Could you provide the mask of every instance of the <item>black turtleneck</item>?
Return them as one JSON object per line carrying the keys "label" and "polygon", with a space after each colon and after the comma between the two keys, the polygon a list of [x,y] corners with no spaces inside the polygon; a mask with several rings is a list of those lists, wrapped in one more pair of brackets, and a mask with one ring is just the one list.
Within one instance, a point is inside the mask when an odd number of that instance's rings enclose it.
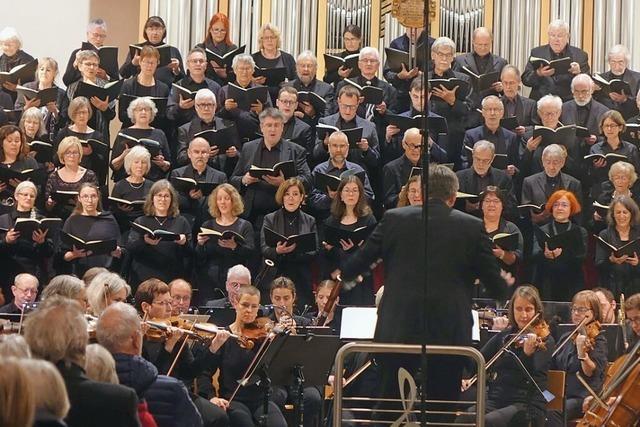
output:
{"label": "black turtleneck", "polygon": [[284,228],[285,236],[295,235],[299,233],[299,208],[292,212],[290,212],[283,207],[284,221],[285,219]]}

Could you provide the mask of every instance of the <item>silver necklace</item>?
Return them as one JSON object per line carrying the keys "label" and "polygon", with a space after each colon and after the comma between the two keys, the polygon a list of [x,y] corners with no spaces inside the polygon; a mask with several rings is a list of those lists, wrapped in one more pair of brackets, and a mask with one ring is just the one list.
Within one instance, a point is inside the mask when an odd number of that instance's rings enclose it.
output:
{"label": "silver necklace", "polygon": [[144,180],[138,185],[137,186],[132,183],[131,182],[127,180],[127,181],[129,184],[131,188],[136,189],[140,189],[144,184]]}
{"label": "silver necklace", "polygon": [[160,226],[163,226],[166,222],[168,219],[168,217],[164,217],[166,218],[162,221],[159,220],[157,216],[154,216],[155,220],[157,221]]}

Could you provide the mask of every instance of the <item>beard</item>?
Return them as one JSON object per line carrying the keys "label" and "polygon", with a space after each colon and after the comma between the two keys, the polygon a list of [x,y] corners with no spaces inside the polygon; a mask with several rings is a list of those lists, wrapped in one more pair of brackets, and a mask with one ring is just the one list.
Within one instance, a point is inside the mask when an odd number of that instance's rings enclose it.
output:
{"label": "beard", "polygon": [[591,98],[590,96],[587,100],[583,101],[579,101],[576,99],[574,99],[577,105],[581,107],[585,106],[590,103],[592,98]]}

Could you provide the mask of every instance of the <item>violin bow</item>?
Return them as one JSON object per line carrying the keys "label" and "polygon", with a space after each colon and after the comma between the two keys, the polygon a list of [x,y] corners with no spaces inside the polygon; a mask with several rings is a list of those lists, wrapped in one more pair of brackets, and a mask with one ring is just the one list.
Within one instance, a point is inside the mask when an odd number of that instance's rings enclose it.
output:
{"label": "violin bow", "polygon": [[567,337],[558,345],[554,351],[551,356],[553,358],[563,347],[575,334],[577,332],[582,328],[584,327],[588,320],[591,320],[587,317],[585,317]]}
{"label": "violin bow", "polygon": [[[188,336],[185,335],[182,339],[184,339],[183,340],[179,349],[166,375],[170,376],[174,369],[181,354],[185,347],[188,340]],[[194,321],[188,331],[193,333],[193,329],[195,325]]]}

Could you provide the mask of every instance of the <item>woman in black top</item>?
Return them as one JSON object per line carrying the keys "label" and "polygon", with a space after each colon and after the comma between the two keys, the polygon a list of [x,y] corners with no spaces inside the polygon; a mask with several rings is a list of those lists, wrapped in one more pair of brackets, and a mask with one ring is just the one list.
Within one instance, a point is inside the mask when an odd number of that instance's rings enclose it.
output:
{"label": "woman in black top", "polygon": [[[609,110],[601,115],[599,123],[600,132],[604,135],[604,140],[598,142],[591,147],[590,154],[617,154],[625,157],[621,159],[632,164],[636,171],[640,170],[640,154],[637,147],[629,142],[622,140],[621,137],[625,130],[625,121],[620,112],[613,110]],[[610,165],[617,160],[607,160],[600,158],[592,161],[592,166],[589,170],[591,174],[592,192],[592,197],[595,198],[600,194],[602,183],[606,181]]]}
{"label": "woman in black top", "polygon": [[[565,406],[565,417],[569,420],[583,416],[582,406],[584,399],[590,394],[578,379],[576,374],[579,373],[594,392],[600,393],[606,374],[608,349],[607,340],[603,331],[596,336],[588,337],[589,332],[594,333],[599,330],[599,323],[602,319],[599,300],[596,294],[590,290],[584,290],[577,293],[572,299],[571,316],[572,323],[577,326],[586,318],[587,322],[584,330],[579,331],[575,339],[570,339],[558,352],[553,358],[550,369],[566,371]],[[559,427],[564,425],[562,413],[554,411],[549,411],[546,425],[550,427]],[[562,343],[570,332],[559,338],[557,342]]]}
{"label": "woman in black top", "polygon": [[82,155],[82,145],[77,137],[71,136],[62,140],[58,146],[57,155],[60,162],[63,166],[55,170],[49,176],[45,188],[45,207],[46,211],[65,220],[70,216],[75,207],[77,199],[75,196],[69,197],[57,197],[58,191],[78,191],[81,185],[86,182],[98,185],[95,173],[89,169],[80,166]]}
{"label": "woman in black top", "polygon": [[[216,398],[216,405],[228,408],[227,412],[231,425],[239,427],[254,427],[263,413],[263,406],[264,392],[263,388],[255,384],[239,387],[237,382],[242,378],[260,346],[259,342],[251,350],[241,347],[236,339],[230,339],[227,331],[218,334],[212,347],[216,346],[217,364],[219,371],[219,394],[221,398]],[[229,330],[236,335],[243,335],[243,331],[256,320],[260,303],[260,291],[252,286],[243,286],[238,291],[238,302],[235,307],[236,314],[235,321],[229,326]],[[269,401],[267,425],[271,427],[285,427],[287,424],[279,408],[274,402]],[[238,390],[232,402],[227,402],[237,388]]]}
{"label": "woman in black top", "polygon": [[[325,233],[332,229],[338,229],[354,231],[362,227],[368,227],[370,232],[377,222],[368,204],[362,183],[358,176],[352,175],[343,179],[338,187],[331,206],[331,215],[325,221]],[[327,274],[338,269],[342,269],[344,264],[359,248],[364,240],[357,241],[350,239],[341,239],[337,245],[331,245],[324,240],[323,244],[326,254],[328,265],[326,270]],[[341,295],[341,303],[347,305],[374,305],[373,279],[371,275],[367,274],[362,283]]]}
{"label": "woman in black top", "polygon": [[[8,72],[12,69],[20,65],[26,64],[34,60],[32,56],[22,50],[22,41],[19,35],[15,29],[11,27],[6,27],[0,34],[0,43],[3,53],[0,57],[0,71],[4,72]],[[17,95],[16,90],[17,85],[34,80],[30,78],[15,84],[7,81],[2,84],[2,90],[10,96],[12,105],[15,103]]]}
{"label": "woman in black top", "polygon": [[[230,37],[229,19],[224,13],[215,13],[212,17],[209,23],[204,42],[197,44],[196,46],[210,51],[222,56],[238,48],[231,42]],[[209,60],[205,76],[217,82],[221,87],[227,84],[229,80],[229,75],[232,71],[230,67],[228,68],[222,64],[218,64],[215,60]]]}
{"label": "woman in black top", "polygon": [[[149,139],[158,143],[152,147],[147,147],[152,155],[151,162],[151,167],[147,175],[148,180],[156,181],[165,177],[171,166],[170,160],[171,156],[170,149],[164,132],[151,126],[151,123],[154,119],[158,111],[153,101],[147,97],[142,97],[134,100],[130,103],[127,112],[133,124],[131,127],[122,130],[114,142],[112,153],[112,159],[110,165],[113,171],[112,180],[118,181],[126,177],[126,173],[123,167],[125,157],[129,151],[128,145],[133,146],[139,144],[126,136],[136,139]],[[154,156],[154,150],[158,153]]]}
{"label": "woman in black top", "polygon": [[38,191],[35,185],[30,181],[22,181],[16,188],[14,196],[16,202],[11,212],[0,216],[0,229],[5,229],[9,231],[0,231],[0,252],[7,255],[3,264],[2,285],[8,285],[15,275],[21,273],[29,273],[35,275],[42,284],[46,282],[45,258],[53,255],[54,249],[52,237],[53,232],[47,229],[43,231],[37,230],[30,236],[21,236],[19,232],[13,230],[17,218],[29,218],[40,219],[44,217],[35,209],[35,203]]}
{"label": "woman in black top", "polygon": [[[62,114],[66,114],[69,104],[75,97],[80,81],[101,87],[104,87],[108,82],[98,77],[97,72],[100,65],[100,60],[97,52],[90,50],[77,52],[77,59],[78,69],[81,74],[81,79],[70,84],[67,88],[67,92],[61,110]],[[88,122],[89,126],[101,133],[105,141],[109,141],[109,125],[111,120],[115,118],[115,111],[116,99],[111,99],[107,98],[103,100],[95,96],[88,100],[92,106],[93,113]]]}
{"label": "woman in black top", "polygon": [[297,250],[295,243],[289,245],[283,241],[278,241],[275,247],[268,246],[265,239],[265,229],[269,229],[285,237],[310,233],[317,234],[315,219],[302,211],[300,207],[305,197],[305,191],[301,180],[297,178],[290,178],[280,185],[275,196],[276,201],[282,208],[265,216],[261,233],[261,248],[263,257],[274,261],[278,275],[292,279],[299,293],[299,302],[301,306],[313,303],[310,262],[317,255],[317,239],[313,250],[303,253]]}
{"label": "woman in black top", "polygon": [[[632,198],[638,205],[640,202],[640,189],[637,185],[637,174],[634,166],[630,163],[623,161],[615,162],[609,169],[608,176],[609,180],[601,184],[601,191],[595,201],[602,206],[608,207],[613,199],[620,196],[624,196]],[[593,211],[592,220],[591,231],[596,234],[606,228],[606,210],[599,207],[594,207]]]}
{"label": "woman in black top", "polygon": [[214,298],[213,288],[225,289],[228,268],[238,264],[248,265],[249,261],[255,254],[255,246],[253,228],[251,223],[239,217],[245,209],[241,196],[235,188],[229,184],[225,183],[216,187],[208,199],[209,212],[212,218],[202,224],[202,228],[222,233],[229,231],[236,233],[242,237],[225,239],[201,233],[197,235],[196,258],[200,298],[201,302]]}
{"label": "woman in black top", "polygon": [[[29,148],[24,135],[18,127],[13,125],[5,125],[0,128],[0,143],[2,146],[0,150],[0,169],[10,169],[17,172],[39,168],[36,160],[28,156]],[[9,207],[14,203],[13,196],[14,190],[21,180],[14,178],[10,179],[0,179],[0,215],[10,211]]]}
{"label": "woman in black top", "polygon": [[[532,257],[535,263],[534,282],[541,289],[545,300],[558,301],[567,301],[579,289],[583,288],[584,279],[582,265],[586,255],[587,241],[587,233],[584,228],[572,222],[570,218],[580,212],[581,207],[574,194],[566,190],[558,190],[552,194],[547,202],[545,210],[553,216],[552,221],[534,230],[535,238]],[[561,243],[556,247],[549,248],[545,235],[554,236],[564,232],[571,233],[570,242]]]}
{"label": "woman in black top", "polygon": [[[71,124],[59,131],[53,145],[56,153],[59,144],[65,138],[70,136],[77,137],[80,141],[82,145],[82,153],[80,165],[95,172],[100,186],[105,186],[108,173],[108,142],[101,133],[89,126],[89,122],[92,118],[93,112],[90,101],[84,97],[76,97],[68,105],[67,113]],[[60,165],[58,157],[54,155],[53,164]]]}
{"label": "woman in black top", "polygon": [[[361,48],[362,36],[360,27],[353,24],[351,24],[346,26],[343,32],[344,51],[340,52],[337,56],[344,58],[350,55],[359,53]],[[324,76],[323,80],[327,83],[336,84],[343,79],[348,77],[352,71],[351,69],[345,69],[344,67],[340,67],[336,72],[327,72]]]}
{"label": "woman in black top", "polygon": [[[493,427],[505,427],[513,425],[530,425],[525,421],[532,421],[534,425],[543,425],[546,411],[546,401],[542,393],[547,387],[547,372],[550,367],[551,356],[555,348],[555,341],[549,333],[549,328],[543,320],[543,306],[537,289],[532,286],[521,286],[515,290],[509,304],[509,324],[507,328],[491,338],[481,350],[485,360],[489,360],[511,339],[527,325],[536,314],[540,313],[539,317],[508,350],[512,354],[502,354],[490,368],[495,374],[495,379],[489,384],[485,409],[485,425]],[[476,416],[464,415],[455,420],[459,422],[473,422]],[[463,388],[467,387],[468,381],[463,379]],[[526,368],[527,374],[520,363]]]}
{"label": "woman in black top", "polygon": [[54,83],[59,71],[57,62],[53,58],[47,57],[43,57],[39,59],[38,68],[36,72],[36,80],[21,85],[27,88],[39,91],[51,88],[56,88],[57,92],[57,97],[55,101],[50,102],[45,105],[41,105],[41,100],[37,98],[33,98],[29,100],[22,96],[18,96],[15,102],[15,109],[27,111],[30,107],[38,107],[43,114],[44,126],[40,133],[46,133],[46,141],[52,141],[61,127],[65,125],[61,119],[60,108],[65,98],[65,91]]}
{"label": "woman in black top", "polygon": [[410,177],[406,185],[403,186],[398,196],[398,202],[397,207],[411,206],[423,204],[422,196],[422,192],[421,175],[417,174]]}
{"label": "woman in black top", "polygon": [[[179,50],[175,47],[169,46],[170,49],[171,63],[158,68],[155,72],[155,78],[169,87],[175,82],[179,80],[185,76],[184,68],[182,58]],[[164,40],[167,33],[165,23],[161,17],[157,16],[150,16],[147,20],[144,26],[143,37],[146,41],[142,44],[145,46],[159,47],[165,44]],[[140,73],[140,68],[141,56],[137,55],[132,58],[128,53],[125,62],[121,67],[119,71],[123,78],[128,78]]]}
{"label": "woman in black top", "polygon": [[[282,42],[280,29],[273,24],[267,23],[261,27],[258,33],[258,41],[259,51],[252,54],[256,67],[268,69],[273,68],[286,68],[286,79],[291,80],[296,79],[295,59],[292,55],[281,50],[281,46]],[[280,86],[279,83],[274,85],[268,85],[265,77],[254,77],[254,82],[261,85],[267,85],[269,88],[272,103],[275,104]]]}
{"label": "woman in black top", "polygon": [[[622,292],[626,295],[632,295],[640,291],[640,270],[638,253],[634,252],[630,255],[615,256],[612,250],[597,240],[595,263],[598,268],[601,285],[612,291],[617,299]],[[640,211],[634,200],[627,196],[616,196],[611,203],[607,217],[608,228],[600,232],[599,238],[618,248],[640,237]]]}
{"label": "woman in black top", "polygon": [[144,208],[145,215],[136,219],[135,223],[154,231],[159,229],[175,233],[179,238],[174,241],[166,241],[154,238],[147,233],[132,227],[129,233],[127,247],[131,254],[132,260],[130,282],[135,287],[144,280],[154,277],[167,282],[179,277],[188,278],[188,266],[191,252],[189,243],[191,239],[191,228],[187,220],[179,214],[177,193],[168,181],[163,179],[153,184],[147,196]]}
{"label": "woman in black top", "polygon": [[515,276],[517,270],[518,262],[522,259],[523,247],[523,238],[521,233],[517,226],[513,223],[504,219],[502,216],[504,205],[504,196],[501,190],[494,186],[488,186],[483,192],[479,200],[481,210],[483,214],[483,221],[485,229],[490,238],[494,238],[499,234],[517,234],[516,246],[501,247],[501,244],[493,244],[493,254],[498,259],[502,269],[511,273]]}
{"label": "woman in black top", "polygon": [[[153,183],[154,182],[144,178],[150,168],[151,158],[147,149],[142,146],[133,146],[124,159],[124,169],[128,176],[115,184],[112,191],[111,197],[132,202],[136,202],[145,201]],[[126,204],[111,200],[111,208],[119,224],[122,233],[124,233],[129,230],[131,222],[144,215],[143,208],[143,203]]]}
{"label": "woman in black top", "polygon": [[[18,126],[23,133],[30,148],[29,156],[37,160],[39,168],[44,168],[50,173],[55,167],[53,160],[53,150],[45,144],[51,144],[51,142],[45,128],[41,111],[35,107],[30,107],[23,112]],[[37,143],[33,144],[34,140]]]}
{"label": "woman in black top", "polygon": [[[111,213],[102,210],[101,196],[98,188],[93,183],[84,183],[79,187],[78,201],[75,211],[65,222],[63,228],[64,232],[86,241],[101,241],[118,240],[119,230],[116,220]],[[60,245],[64,261],[70,264],[71,272],[81,278],[87,269],[94,267],[104,267],[111,270],[114,263],[114,258],[120,258],[123,253],[119,245],[109,254],[96,255],[64,242]]]}
{"label": "woman in black top", "polygon": [[118,113],[118,117],[122,123],[122,128],[130,127],[133,124],[128,115],[127,108],[132,98],[145,96],[155,98],[164,98],[164,108],[160,109],[152,122],[152,126],[161,128],[168,136],[169,125],[166,118],[166,105],[169,96],[170,88],[166,83],[155,77],[160,59],[160,55],[157,49],[152,46],[145,46],[137,56],[140,68],[138,73],[124,82],[122,87]]}

